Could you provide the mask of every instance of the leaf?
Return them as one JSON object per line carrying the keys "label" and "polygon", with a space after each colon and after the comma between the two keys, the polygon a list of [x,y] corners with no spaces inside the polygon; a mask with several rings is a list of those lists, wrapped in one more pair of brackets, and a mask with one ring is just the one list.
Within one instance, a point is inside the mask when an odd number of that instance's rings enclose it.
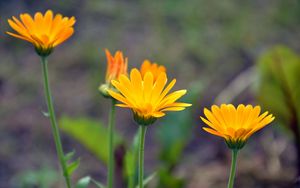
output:
{"label": "leaf", "polygon": [[21,188],[34,187],[45,188],[54,187],[57,182],[59,179],[59,177],[55,169],[53,169],[50,167],[44,166],[40,168],[35,170],[30,170],[20,171],[15,174],[12,178],[12,182],[11,187],[23,187]]}
{"label": "leaf", "polygon": [[137,131],[137,133],[135,135],[132,143],[130,149],[128,149],[125,155],[125,164],[126,176],[128,179],[128,188],[133,188],[136,183],[137,165],[138,154],[139,136],[139,131]]}
{"label": "leaf", "polygon": [[[61,130],[72,137],[73,138],[80,143],[88,150],[92,153],[98,158],[104,162],[107,163],[108,159],[108,131],[101,121],[85,117],[77,118],[73,118],[65,116],[59,120]],[[121,143],[122,140],[120,136],[115,131],[115,134],[114,139],[115,137],[114,144],[115,146]]]}
{"label": "leaf", "polygon": [[42,114],[46,117],[50,117],[50,114],[48,112],[42,111]]}
{"label": "leaf", "polygon": [[72,151],[68,153],[64,156],[64,160],[67,162],[71,160],[75,153],[75,150]]}
{"label": "leaf", "polygon": [[78,167],[80,163],[80,159],[78,157],[78,159],[71,163],[67,165],[67,170],[69,175],[71,175]]}
{"label": "leaf", "polygon": [[[143,180],[143,185],[146,186],[150,181],[156,177],[157,173],[155,172],[153,173],[147,177]],[[138,186],[135,187],[138,188]]]}
{"label": "leaf", "polygon": [[167,166],[171,166],[177,163],[177,162],[180,158],[185,145],[186,145],[191,137],[192,129],[192,128],[187,126],[192,124],[191,121],[190,113],[186,110],[177,115],[178,114],[169,114],[163,122],[164,126],[159,126],[158,135],[159,135],[160,145],[161,146],[160,155],[161,160],[163,160]]}
{"label": "leaf", "polygon": [[299,74],[300,72],[300,57],[294,52],[288,48],[283,46],[276,46],[263,53],[260,57],[257,64],[259,75],[259,83],[257,89],[257,96],[261,104],[272,113],[277,117],[275,118],[284,124],[288,125],[292,115],[291,110],[291,105],[298,110],[298,118],[300,118],[300,109],[299,111],[300,101],[299,99],[300,95],[300,86],[299,88],[300,78]]}
{"label": "leaf", "polygon": [[169,187],[176,188],[184,188],[185,183],[184,179],[183,179],[176,177],[170,173],[168,169],[167,169],[164,168],[159,171],[159,175],[160,181],[158,186],[156,187],[161,188]]}
{"label": "leaf", "polygon": [[[183,150],[189,142],[192,137],[194,126],[191,108],[187,108],[187,109],[179,113],[174,112],[167,115],[160,123],[163,126],[157,126],[157,136],[160,142],[160,158],[162,162],[163,168],[160,169],[159,174],[158,187],[172,187],[172,188],[183,186],[184,182],[175,177],[172,172],[174,168],[180,160],[182,156]],[[181,100],[189,103],[194,104],[201,94],[202,88],[202,84],[199,81],[192,83],[188,90],[191,92]],[[164,173],[160,172],[164,170]]]}
{"label": "leaf", "polygon": [[87,176],[82,178],[77,182],[76,187],[77,188],[87,188],[89,184],[91,181],[91,177],[89,176]]}
{"label": "leaf", "polygon": [[[189,141],[192,137],[193,127],[189,126],[194,124],[192,122],[191,112],[191,108],[187,108],[187,109],[179,113],[170,113],[159,123],[164,126],[157,126],[157,135],[160,142],[161,149],[160,150],[160,157],[167,166],[171,166],[177,163],[181,156],[183,150],[185,146]],[[183,101],[187,101],[193,103],[194,96],[199,96],[199,90],[193,89],[188,90],[195,92],[188,95],[189,99],[182,99]]]}
{"label": "leaf", "polygon": [[105,186],[101,183],[93,179],[90,180],[99,188],[106,188],[106,186]]}
{"label": "leaf", "polygon": [[82,178],[77,182],[77,183],[75,188],[87,188],[88,186],[91,182],[95,184],[98,188],[106,188],[104,185],[99,182],[98,182],[90,177],[91,176],[87,176]]}

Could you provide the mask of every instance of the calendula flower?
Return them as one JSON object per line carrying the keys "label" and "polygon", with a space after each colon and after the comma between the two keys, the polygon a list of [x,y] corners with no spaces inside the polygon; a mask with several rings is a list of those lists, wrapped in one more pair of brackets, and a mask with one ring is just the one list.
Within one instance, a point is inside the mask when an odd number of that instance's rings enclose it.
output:
{"label": "calendula flower", "polygon": [[160,74],[160,73],[165,72],[166,72],[166,68],[164,66],[160,65],[159,65],[156,63],[152,63],[148,60],[144,60],[143,64],[141,66],[140,71],[142,75],[143,78],[148,71],[149,71],[153,74],[154,78],[154,82],[157,79]]}
{"label": "calendula flower", "polygon": [[109,97],[110,96],[107,92],[108,89],[112,89],[111,85],[111,81],[115,79],[118,79],[120,75],[125,74],[123,75],[127,75],[128,59],[126,56],[124,59],[123,53],[120,51],[115,52],[114,56],[113,57],[107,48],[105,51],[107,59],[107,67],[105,80],[105,84],[103,84],[98,88],[105,97]]}
{"label": "calendula flower", "polygon": [[124,75],[121,75],[118,80],[112,80],[112,84],[119,92],[119,93],[112,90],[108,90],[109,94],[114,98],[119,101],[123,103],[116,106],[133,109],[134,117],[138,124],[143,125],[148,125],[153,123],[156,119],[164,116],[166,111],[180,111],[185,109],[185,107],[191,106],[191,104],[176,102],[179,98],[186,94],[187,90],[179,90],[168,94],[176,82],[176,79],[173,79],[166,87],[167,80],[167,76],[165,72],[161,72],[157,79],[154,82],[154,76],[151,72],[147,72],[144,77],[138,69],[132,69],[130,73],[130,78]]}
{"label": "calendula flower", "polygon": [[110,84],[111,82],[111,80],[118,79],[120,75],[125,74],[125,75],[127,74],[127,70],[128,58],[126,57],[124,58],[123,54],[121,51],[117,51],[113,57],[110,52],[106,49],[105,52],[106,52],[107,62],[106,81],[106,83]]}
{"label": "calendula flower", "polygon": [[12,36],[20,39],[25,40],[33,44],[37,52],[41,56],[48,56],[52,52],[53,48],[62,43],[70,37],[74,32],[73,26],[75,23],[75,17],[67,18],[69,17],[64,17],[60,14],[56,14],[54,17],[52,10],[48,10],[44,15],[40,12],[37,12],[33,17],[26,13],[20,15],[20,20],[13,16],[12,19],[8,19],[9,24],[17,33],[8,32],[6,33]]}
{"label": "calendula flower", "polygon": [[222,104],[220,107],[213,105],[210,110],[204,108],[204,113],[207,119],[200,117],[209,127],[204,127],[203,129],[208,132],[214,135],[224,138],[228,146],[232,149],[241,149],[244,145],[250,136],[270,123],[274,120],[274,116],[265,112],[260,115],[261,110],[260,106],[254,106],[250,105],[244,106],[246,105],[241,104],[236,108],[231,104]]}

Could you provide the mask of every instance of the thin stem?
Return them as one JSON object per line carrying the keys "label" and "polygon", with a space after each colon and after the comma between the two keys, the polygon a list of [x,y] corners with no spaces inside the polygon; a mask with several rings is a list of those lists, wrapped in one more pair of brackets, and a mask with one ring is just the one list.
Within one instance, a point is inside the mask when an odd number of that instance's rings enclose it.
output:
{"label": "thin stem", "polygon": [[230,175],[227,188],[233,188],[235,176],[236,170],[236,166],[237,160],[238,150],[236,149],[232,149],[232,159],[231,166]]}
{"label": "thin stem", "polygon": [[139,184],[139,188],[143,188],[144,169],[144,150],[145,136],[147,127],[142,125],[140,127],[140,134],[139,143],[140,141],[139,148],[139,179],[138,177]]}
{"label": "thin stem", "polygon": [[51,92],[49,84],[48,76],[48,72],[47,61],[46,57],[41,57],[41,61],[43,69],[44,85],[45,92],[48,110],[49,116],[51,123],[52,127],[52,131],[55,143],[57,153],[63,172],[63,174],[65,178],[66,184],[68,188],[71,188],[71,184],[69,174],[67,170],[67,167],[66,162],[64,158],[64,154],[62,146],[61,141],[60,135],[58,127],[54,110]]}
{"label": "thin stem", "polygon": [[114,162],[115,164],[114,155],[114,134],[115,110],[115,103],[116,103],[115,99],[111,99],[112,103],[111,104],[111,110],[109,116],[109,128],[108,126],[109,133],[108,139],[109,147],[109,154],[108,169],[107,184],[108,188],[112,188],[113,187],[114,175]]}

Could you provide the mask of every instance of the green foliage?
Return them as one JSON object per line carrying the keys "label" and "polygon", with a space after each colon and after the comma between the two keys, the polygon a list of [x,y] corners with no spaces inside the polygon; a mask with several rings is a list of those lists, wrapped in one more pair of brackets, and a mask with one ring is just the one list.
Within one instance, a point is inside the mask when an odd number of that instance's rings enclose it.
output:
{"label": "green foliage", "polygon": [[67,170],[69,175],[70,175],[78,168],[80,163],[80,159],[79,158],[77,159],[73,162],[71,162],[71,163],[67,165]]}
{"label": "green foliage", "polygon": [[65,153],[64,160],[66,161],[70,161],[73,157],[75,154],[75,150],[74,150],[70,152],[66,154]]}
{"label": "green foliage", "polygon": [[191,114],[190,110],[181,111],[180,114],[169,114],[163,122],[161,126],[158,126],[158,135],[160,142],[160,157],[163,162],[162,166],[163,166],[159,172],[159,182],[158,187],[171,187],[178,188],[183,186],[183,181],[172,175],[172,170],[174,166],[178,163],[181,158],[184,148],[190,140],[192,134],[193,128],[189,125],[192,125],[192,121]]}
{"label": "green foliage", "polygon": [[185,183],[184,180],[181,179],[173,176],[174,175],[170,174],[169,170],[165,169],[161,169],[159,173],[160,180],[160,184],[159,184],[158,188],[163,188],[167,187],[178,188],[183,188]]}
{"label": "green foliage", "polygon": [[[156,177],[157,173],[155,172],[153,173],[147,177],[143,180],[143,185],[145,186],[152,180]],[[138,186],[135,187],[138,188]]]}
{"label": "green foliage", "polygon": [[95,186],[96,184],[96,187],[101,188],[105,188],[105,186],[99,182],[96,181],[89,176],[87,176],[82,178],[77,182],[76,187],[77,188],[88,188],[88,186],[90,183],[94,183]]}
{"label": "green foliage", "polygon": [[73,175],[72,174],[79,166],[80,162],[80,158],[77,158],[75,161],[71,162],[70,162],[74,155],[75,155],[75,151],[74,151],[67,153],[64,157],[64,159],[67,164],[67,170],[69,175]]}
{"label": "green foliage", "polygon": [[[171,113],[166,116],[162,121],[160,126],[157,126],[157,135],[161,145],[161,150],[160,154],[161,158],[165,163],[170,164],[167,166],[171,166],[177,163],[181,156],[183,150],[186,145],[189,141],[192,136],[193,128],[193,122],[191,114],[192,114],[192,108],[190,107],[185,110],[178,113]],[[202,90],[202,84],[198,82],[193,82],[188,90],[189,92],[187,96],[182,99],[182,101],[186,101],[194,105],[199,96]]]}
{"label": "green foliage", "polygon": [[[104,162],[107,163],[108,159],[108,131],[104,125],[100,121],[89,118],[84,117],[78,118],[74,118],[66,117],[67,116],[60,118],[60,126],[61,130],[72,137],[77,141],[83,145],[87,149],[91,152],[97,157]],[[115,133],[115,137],[114,144],[116,145],[120,144],[122,139],[121,139],[120,135],[116,134]],[[72,165],[76,167],[76,164]]]}
{"label": "green foliage", "polygon": [[139,131],[137,131],[132,142],[131,146],[127,151],[125,157],[125,174],[128,180],[128,188],[134,188],[134,184],[135,186],[137,183],[137,164],[138,154],[139,136]]}
{"label": "green foliage", "polygon": [[[157,135],[160,142],[160,159],[162,160],[163,164],[162,163],[163,168],[159,172],[159,187],[183,187],[184,181],[172,175],[172,170],[177,164],[180,160],[183,152],[183,150],[190,140],[192,138],[193,128],[192,108],[187,108],[187,109],[178,113],[170,113],[162,120],[161,125],[157,126]],[[202,90],[202,84],[199,82],[195,82],[191,84],[188,90],[190,91],[186,97],[181,100],[194,104],[199,97]]]}
{"label": "green foliage", "polygon": [[300,99],[299,101],[300,93],[300,86],[299,88],[300,78],[299,74],[300,72],[300,57],[294,52],[288,48],[283,46],[276,46],[262,54],[258,61],[258,70],[260,75],[258,89],[258,98],[261,104],[267,109],[274,113],[277,119],[286,125],[288,124],[293,115],[293,108],[295,108],[298,113],[298,119],[300,116]]}
{"label": "green foliage", "polygon": [[55,170],[47,167],[43,167],[43,168],[37,170],[33,170],[25,171],[18,173],[13,179],[13,187],[20,188],[30,188],[34,187],[45,188],[53,187],[54,183],[57,182],[58,178],[58,176]]}

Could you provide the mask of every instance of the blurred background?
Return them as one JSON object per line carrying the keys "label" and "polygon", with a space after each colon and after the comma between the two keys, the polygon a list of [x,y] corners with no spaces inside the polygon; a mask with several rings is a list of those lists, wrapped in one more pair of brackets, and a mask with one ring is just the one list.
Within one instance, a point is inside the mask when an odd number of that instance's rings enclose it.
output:
{"label": "blurred background", "polygon": [[[297,179],[300,173],[300,99],[300,42],[300,2],[296,0],[225,0],[221,1],[189,0],[142,1],[124,0],[98,1],[94,0],[34,1],[0,0],[1,39],[0,44],[0,188],[63,187],[64,183],[61,178],[49,121],[43,114],[46,109],[43,92],[41,66],[31,44],[6,35],[4,31],[10,31],[6,19],[27,12],[31,14],[49,9],[67,16],[76,16],[75,33],[67,42],[56,48],[49,58],[50,81],[53,92],[55,106],[62,133],[62,140],[65,152],[75,151],[75,158],[80,157],[81,164],[72,177],[74,182],[87,175],[105,184],[106,176],[107,150],[107,134],[106,125],[110,101],[99,95],[98,88],[104,81],[106,67],[105,48],[113,51],[122,50],[128,58],[130,68],[139,67],[144,59],[149,59],[167,67],[169,77],[178,79],[176,88],[188,88],[188,93],[182,101],[193,103],[192,107],[183,112],[171,113],[166,117],[158,121],[148,129],[145,148],[146,175],[157,174],[148,184],[148,188],[209,188],[226,187],[230,164],[230,153],[223,140],[204,132],[201,127],[205,125],[198,117],[203,114],[203,108],[215,104],[228,103],[261,104],[264,110],[268,110],[276,116],[276,121],[253,136],[239,154],[236,183],[236,187],[245,188],[284,188],[297,187]],[[116,188],[126,187],[131,168],[130,159],[134,153],[132,143],[138,128],[132,119],[130,111],[117,108],[116,168]]]}

